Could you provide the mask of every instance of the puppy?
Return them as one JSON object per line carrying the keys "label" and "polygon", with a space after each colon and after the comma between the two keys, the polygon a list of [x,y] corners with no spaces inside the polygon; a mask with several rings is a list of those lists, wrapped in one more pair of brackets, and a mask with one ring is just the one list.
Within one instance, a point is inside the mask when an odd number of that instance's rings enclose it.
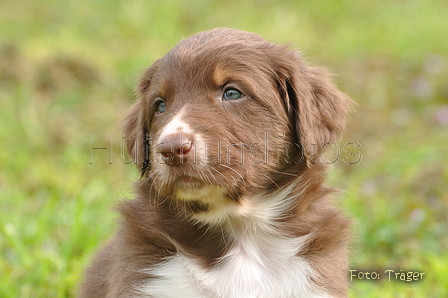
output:
{"label": "puppy", "polygon": [[182,41],[144,73],[136,90],[138,98],[124,121],[127,148],[142,177],[135,184],[135,199],[121,202],[117,208],[122,216],[119,230],[94,258],[81,286],[80,297],[228,297],[236,298],[311,297],[347,297],[347,246],[350,223],[331,203],[331,195],[335,190],[323,184],[328,166],[322,156],[327,147],[339,139],[343,131],[351,101],[333,85],[324,69],[308,66],[298,54],[287,47],[270,43],[254,33],[222,28],[200,33]]}

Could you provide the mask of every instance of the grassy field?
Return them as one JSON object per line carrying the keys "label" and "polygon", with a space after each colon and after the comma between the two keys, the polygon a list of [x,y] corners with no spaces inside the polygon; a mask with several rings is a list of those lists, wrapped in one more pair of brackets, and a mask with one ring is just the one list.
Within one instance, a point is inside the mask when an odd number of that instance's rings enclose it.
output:
{"label": "grassy field", "polygon": [[[350,297],[448,297],[448,81],[448,45],[447,36],[448,2],[444,0],[372,1],[325,0],[319,1],[230,0],[208,1],[197,0],[185,1],[63,1],[1,0],[0,5],[0,137],[2,148],[0,152],[0,297],[72,297],[79,277],[93,249],[114,232],[116,215],[111,208],[118,199],[131,196],[130,184],[138,177],[132,165],[123,164],[119,123],[133,98],[133,89],[143,68],[165,53],[181,39],[201,30],[224,26],[253,31],[272,41],[292,44],[302,49],[313,64],[327,66],[334,72],[339,86],[359,103],[358,110],[352,115],[346,136],[341,144],[353,143],[345,161],[354,162],[361,156],[359,163],[347,164],[342,158],[335,163],[329,183],[345,191],[339,202],[357,221],[357,240],[352,247],[351,270],[380,273],[380,280],[352,279]],[[385,271],[425,273],[420,281],[407,282],[388,278]],[[92,150],[93,147],[107,147],[107,150]]]}

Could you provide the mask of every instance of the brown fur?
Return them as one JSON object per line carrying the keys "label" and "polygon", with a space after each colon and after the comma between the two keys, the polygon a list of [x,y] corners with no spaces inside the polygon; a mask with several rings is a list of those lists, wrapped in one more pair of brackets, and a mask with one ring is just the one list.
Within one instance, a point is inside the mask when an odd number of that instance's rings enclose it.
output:
{"label": "brown fur", "polygon": [[[162,59],[158,60],[143,74],[137,89],[138,98],[123,123],[128,150],[141,174],[141,179],[135,184],[136,199],[121,202],[118,208],[122,215],[121,227],[114,237],[96,256],[86,273],[79,297],[112,297],[125,296],[132,292],[132,288],[151,277],[141,271],[178,252],[202,261],[204,268],[212,268],[225,253],[231,240],[220,225],[197,224],[191,219],[195,214],[208,211],[210,206],[203,202],[181,202],[172,198],[171,187],[184,172],[195,173],[212,185],[224,187],[229,202],[238,205],[261,193],[271,193],[290,185],[294,185],[293,192],[297,193],[294,204],[277,219],[275,225],[285,235],[292,237],[307,235],[309,240],[300,255],[311,262],[320,275],[316,282],[338,297],[347,297],[347,244],[349,233],[349,222],[331,203],[330,195],[334,190],[323,185],[327,167],[322,156],[328,144],[335,142],[340,138],[343,131],[348,110],[352,102],[334,86],[325,69],[308,66],[298,54],[287,47],[269,43],[256,34],[228,29],[217,29],[203,32],[182,41]],[[189,119],[194,119],[194,132],[201,132],[211,146],[207,156],[213,163],[187,163],[170,168],[170,177],[164,180],[154,174],[155,168],[168,167],[156,161],[158,146],[154,143],[157,134],[170,120],[169,115],[173,115],[185,107]],[[229,82],[239,85],[249,99],[239,102],[216,104],[216,91]],[[163,118],[154,113],[154,99],[164,97],[169,108]],[[263,147],[263,136],[269,136],[268,143],[287,143],[295,144],[287,149],[282,146]],[[253,149],[253,156],[242,155],[241,151]],[[239,219],[233,219],[236,228]]]}

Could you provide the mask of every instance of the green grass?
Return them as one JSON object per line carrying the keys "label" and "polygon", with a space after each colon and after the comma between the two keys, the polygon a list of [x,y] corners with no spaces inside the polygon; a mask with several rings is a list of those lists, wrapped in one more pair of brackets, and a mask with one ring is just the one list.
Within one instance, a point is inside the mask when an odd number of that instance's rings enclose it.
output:
{"label": "green grass", "polygon": [[[358,109],[352,116],[345,139],[341,143],[360,143],[361,162],[349,165],[338,159],[330,176],[330,184],[345,190],[340,203],[357,221],[357,239],[352,246],[351,269],[380,272],[380,281],[352,280],[350,297],[448,297],[448,229],[448,169],[446,112],[448,93],[448,44],[446,40],[446,21],[448,17],[448,2],[442,0],[384,1],[273,1],[225,0],[213,1],[58,1],[0,0],[0,139],[3,148],[0,152],[0,297],[72,297],[77,281],[94,248],[108,237],[116,227],[112,207],[119,198],[131,196],[130,184],[138,177],[135,168],[120,161],[120,133],[118,125],[133,98],[132,91],[141,70],[166,52],[181,39],[201,30],[224,26],[254,31],[275,42],[291,43],[301,48],[313,64],[329,66],[337,75],[338,85],[358,102]],[[388,269],[425,272],[423,280],[414,282],[387,281],[384,271]],[[94,146],[110,148],[106,150],[90,150]]]}

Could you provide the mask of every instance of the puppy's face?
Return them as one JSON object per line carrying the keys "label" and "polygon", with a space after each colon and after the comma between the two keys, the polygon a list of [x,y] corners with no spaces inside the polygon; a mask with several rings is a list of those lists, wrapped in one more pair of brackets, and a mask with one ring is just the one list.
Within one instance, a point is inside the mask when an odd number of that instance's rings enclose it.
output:
{"label": "puppy's face", "polygon": [[138,98],[124,124],[128,142],[128,150],[142,174],[142,178],[161,201],[167,199],[184,204],[196,219],[206,221],[218,221],[229,215],[244,212],[251,203],[250,198],[262,191],[281,187],[295,179],[320,156],[326,143],[332,142],[339,137],[344,125],[348,101],[331,83],[322,70],[308,67],[302,62],[297,54],[284,47],[269,43],[255,34],[228,29],[217,29],[209,32],[203,32],[181,42],[164,57],[156,62],[145,72],[137,89]]}

